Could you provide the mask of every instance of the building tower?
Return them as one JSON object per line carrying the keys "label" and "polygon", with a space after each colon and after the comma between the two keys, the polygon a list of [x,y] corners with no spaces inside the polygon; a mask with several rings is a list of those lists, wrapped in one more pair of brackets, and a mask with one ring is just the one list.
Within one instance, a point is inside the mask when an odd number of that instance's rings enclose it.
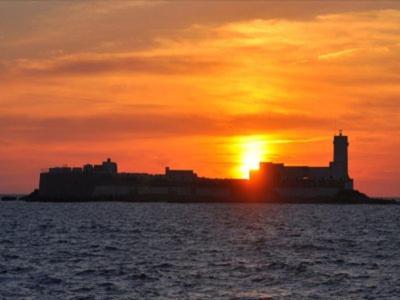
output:
{"label": "building tower", "polygon": [[348,137],[343,135],[342,130],[340,130],[339,135],[335,135],[333,143],[334,143],[334,153],[333,162],[335,177],[338,178],[347,179],[349,178],[348,173]]}
{"label": "building tower", "polygon": [[334,179],[339,181],[343,183],[343,188],[347,190],[353,190],[353,179],[349,178],[348,167],[348,147],[349,145],[347,136],[343,135],[342,130],[340,130],[338,135],[335,135],[333,140],[334,146],[333,162],[330,163],[331,175]]}
{"label": "building tower", "polygon": [[338,135],[334,135],[334,153],[333,162],[331,163],[331,167],[334,179],[342,181],[344,184],[344,189],[351,190],[353,189],[353,179],[349,178],[348,167],[348,148],[349,144],[348,141],[348,137],[343,135],[342,130],[340,130]]}
{"label": "building tower", "polygon": [[105,172],[111,174],[117,174],[118,172],[118,168],[116,163],[110,160],[112,159],[108,158],[107,160],[102,163],[102,168],[103,172]]}

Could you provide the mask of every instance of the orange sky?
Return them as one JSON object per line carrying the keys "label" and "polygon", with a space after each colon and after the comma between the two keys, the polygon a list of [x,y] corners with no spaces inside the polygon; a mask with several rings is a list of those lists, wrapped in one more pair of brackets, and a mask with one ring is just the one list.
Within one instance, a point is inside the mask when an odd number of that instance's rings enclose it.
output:
{"label": "orange sky", "polygon": [[332,135],[342,128],[350,138],[350,174],[355,180],[356,188],[373,195],[400,195],[400,3],[387,1],[294,1],[272,2],[211,1],[61,2],[2,1],[0,8],[0,192],[30,192],[38,183],[40,169],[56,165],[80,165],[110,157],[117,161],[122,171],[162,172],[166,165],[176,168],[194,168],[200,175],[215,177],[240,177],[253,162],[248,153],[254,153],[262,159],[289,164],[327,165],[332,158]]}

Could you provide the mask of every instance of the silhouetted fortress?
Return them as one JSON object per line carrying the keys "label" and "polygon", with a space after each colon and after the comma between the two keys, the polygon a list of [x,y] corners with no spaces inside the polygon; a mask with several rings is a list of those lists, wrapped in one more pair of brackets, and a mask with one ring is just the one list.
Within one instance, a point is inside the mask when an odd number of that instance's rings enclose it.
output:
{"label": "silhouetted fortress", "polygon": [[323,196],[335,196],[341,190],[353,190],[353,179],[350,178],[348,172],[348,137],[343,135],[341,131],[338,135],[334,136],[334,146],[333,161],[326,167],[292,166],[286,166],[283,164],[278,164],[269,162],[260,164],[259,170],[250,171],[250,181],[260,186],[274,187],[278,194],[282,196],[308,197]]}
{"label": "silhouetted fortress", "polygon": [[353,190],[353,181],[348,174],[348,137],[340,133],[333,138],[334,149],[333,160],[327,167],[289,166],[268,162],[261,162],[259,170],[250,171],[250,179],[215,179],[199,177],[193,170],[174,170],[167,167],[164,174],[130,173],[119,173],[116,163],[108,159],[100,165],[85,165],[81,168],[60,167],[52,168],[40,175],[39,197],[43,199],[67,201],[80,200],[113,200],[136,201],[277,201],[301,201],[307,199],[335,199],[341,195],[358,193]]}

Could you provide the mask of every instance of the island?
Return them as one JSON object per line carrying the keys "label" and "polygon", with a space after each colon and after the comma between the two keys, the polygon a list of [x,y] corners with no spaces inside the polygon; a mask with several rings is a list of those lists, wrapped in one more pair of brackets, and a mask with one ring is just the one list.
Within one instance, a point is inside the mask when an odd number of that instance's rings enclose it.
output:
{"label": "island", "polygon": [[319,203],[342,204],[399,204],[395,200],[371,198],[364,194],[354,189],[354,182],[348,173],[348,138],[341,131],[333,138],[333,161],[326,166],[317,167],[305,166],[287,166],[283,163],[261,162],[258,170],[250,170],[249,179],[215,178],[200,177],[192,170],[177,170],[166,167],[164,174],[132,173],[124,173],[118,172],[118,164],[109,159],[98,165],[87,164],[82,167],[54,167],[40,174],[39,188],[23,199],[29,201],[50,201],[54,202],[87,201],[168,202],[211,202],[252,203],[256,202],[271,203]]}

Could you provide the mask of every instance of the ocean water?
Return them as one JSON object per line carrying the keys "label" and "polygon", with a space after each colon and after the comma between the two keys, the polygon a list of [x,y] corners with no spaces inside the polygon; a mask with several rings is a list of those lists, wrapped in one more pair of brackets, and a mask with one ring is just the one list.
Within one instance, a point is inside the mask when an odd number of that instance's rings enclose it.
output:
{"label": "ocean water", "polygon": [[108,203],[40,203],[0,202],[0,299],[234,299],[400,299],[400,206],[235,204]]}

